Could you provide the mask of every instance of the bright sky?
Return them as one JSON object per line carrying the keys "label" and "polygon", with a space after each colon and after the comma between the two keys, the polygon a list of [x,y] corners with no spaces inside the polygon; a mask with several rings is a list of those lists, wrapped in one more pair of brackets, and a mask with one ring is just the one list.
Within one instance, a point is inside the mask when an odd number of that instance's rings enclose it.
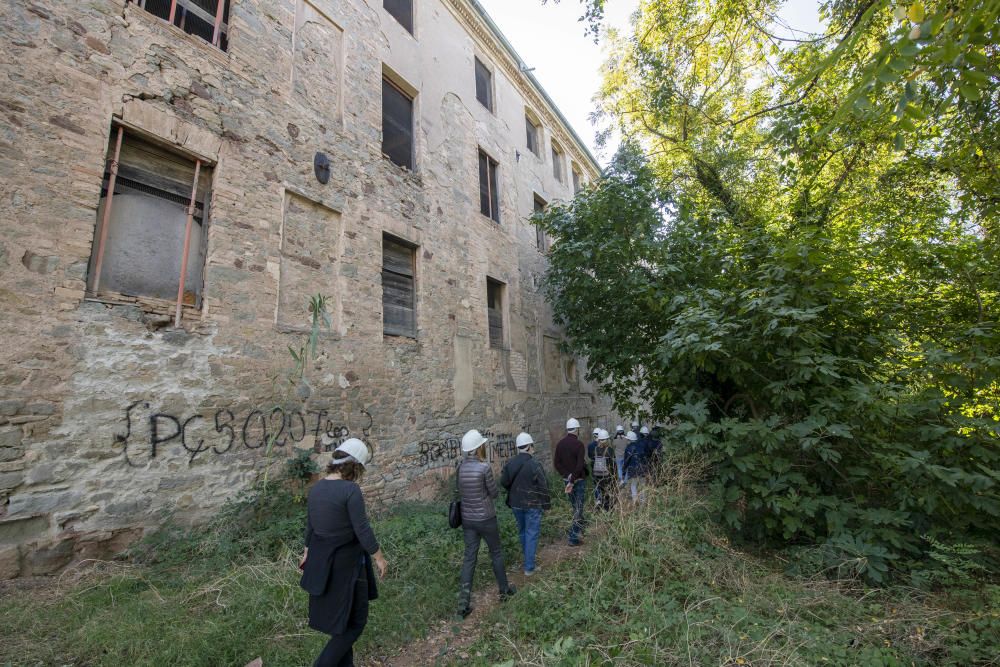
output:
{"label": "bright sky", "polygon": [[[603,46],[594,42],[592,37],[585,35],[585,25],[578,20],[584,11],[579,0],[566,0],[556,3],[551,0],[544,4],[539,0],[478,0],[483,6],[527,65],[535,68],[534,75],[602,165],[607,163],[615,147],[601,153],[596,149],[595,130],[588,118],[594,107],[592,100],[600,85],[600,68],[604,60]],[[782,9],[781,16],[792,28],[808,31],[818,31],[817,0],[789,0]],[[639,0],[608,0],[605,21],[611,26],[627,32],[629,17],[639,5]]]}

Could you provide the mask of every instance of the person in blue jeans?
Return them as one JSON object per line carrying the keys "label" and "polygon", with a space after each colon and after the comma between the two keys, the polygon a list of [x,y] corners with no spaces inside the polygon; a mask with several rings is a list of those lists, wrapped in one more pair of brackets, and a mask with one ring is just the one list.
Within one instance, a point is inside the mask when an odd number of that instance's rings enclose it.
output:
{"label": "person in blue jeans", "polygon": [[552,507],[546,474],[540,462],[534,458],[534,441],[529,433],[520,433],[516,439],[517,455],[506,464],[501,472],[500,485],[508,491],[507,504],[514,514],[524,557],[524,575],[531,576],[539,569],[536,564],[535,557],[540,536],[542,516],[545,511]]}
{"label": "person in blue jeans", "polygon": [[585,446],[579,438],[580,424],[576,418],[569,418],[566,425],[567,435],[560,440],[555,449],[554,458],[554,468],[566,483],[565,492],[573,507],[573,520],[568,535],[568,544],[575,547],[580,545],[584,522],[584,508],[587,470]]}

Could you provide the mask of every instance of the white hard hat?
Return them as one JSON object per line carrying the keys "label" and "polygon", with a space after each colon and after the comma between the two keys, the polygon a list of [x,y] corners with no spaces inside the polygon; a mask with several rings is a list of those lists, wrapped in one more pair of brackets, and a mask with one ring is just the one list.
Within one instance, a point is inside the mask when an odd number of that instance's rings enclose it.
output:
{"label": "white hard hat", "polygon": [[607,430],[603,429],[597,429],[597,439],[600,441],[609,440],[610,436]]}
{"label": "white hard hat", "polygon": [[357,438],[349,438],[336,448],[334,452],[342,452],[347,454],[351,458],[334,458],[330,464],[337,465],[353,460],[364,466],[371,460],[371,454],[369,448],[364,442]]}
{"label": "white hard hat", "polygon": [[638,420],[634,420],[631,422],[631,426],[634,427],[638,427],[640,424]]}
{"label": "white hard hat", "polygon": [[638,440],[638,436],[633,432],[635,431],[630,431],[626,434],[626,438],[630,441],[634,442]]}
{"label": "white hard hat", "polygon": [[650,429],[646,426],[643,426],[640,430],[640,434],[644,435],[648,435],[650,433]]}
{"label": "white hard hat", "polygon": [[482,436],[478,430],[473,429],[469,431],[463,436],[461,446],[462,452],[466,453],[474,451],[480,447],[488,441],[488,439]]}
{"label": "white hard hat", "polygon": [[616,428],[616,433],[624,433],[624,428],[622,425],[618,425]]}
{"label": "white hard hat", "polygon": [[569,418],[566,423],[566,430],[580,429],[580,424],[578,420],[574,418]]}
{"label": "white hard hat", "polygon": [[600,428],[594,428],[592,432],[593,435],[597,436],[601,430]]}
{"label": "white hard hat", "polygon": [[519,449],[524,449],[534,444],[532,436],[525,432],[521,432],[516,438],[516,447]]}

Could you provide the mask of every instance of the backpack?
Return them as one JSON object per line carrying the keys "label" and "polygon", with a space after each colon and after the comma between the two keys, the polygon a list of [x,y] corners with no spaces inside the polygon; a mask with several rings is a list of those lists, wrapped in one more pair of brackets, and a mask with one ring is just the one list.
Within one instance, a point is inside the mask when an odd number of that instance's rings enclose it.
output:
{"label": "backpack", "polygon": [[610,448],[604,447],[598,447],[594,453],[593,472],[594,476],[606,476],[609,474],[608,455]]}

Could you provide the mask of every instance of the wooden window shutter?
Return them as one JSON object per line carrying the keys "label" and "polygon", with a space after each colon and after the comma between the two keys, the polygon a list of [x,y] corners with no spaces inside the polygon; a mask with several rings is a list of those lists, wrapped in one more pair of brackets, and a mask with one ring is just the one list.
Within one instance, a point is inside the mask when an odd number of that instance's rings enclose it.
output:
{"label": "wooden window shutter", "polygon": [[383,265],[382,272],[383,294],[383,330],[385,334],[416,337],[415,268],[415,249],[388,237],[383,237]]}

